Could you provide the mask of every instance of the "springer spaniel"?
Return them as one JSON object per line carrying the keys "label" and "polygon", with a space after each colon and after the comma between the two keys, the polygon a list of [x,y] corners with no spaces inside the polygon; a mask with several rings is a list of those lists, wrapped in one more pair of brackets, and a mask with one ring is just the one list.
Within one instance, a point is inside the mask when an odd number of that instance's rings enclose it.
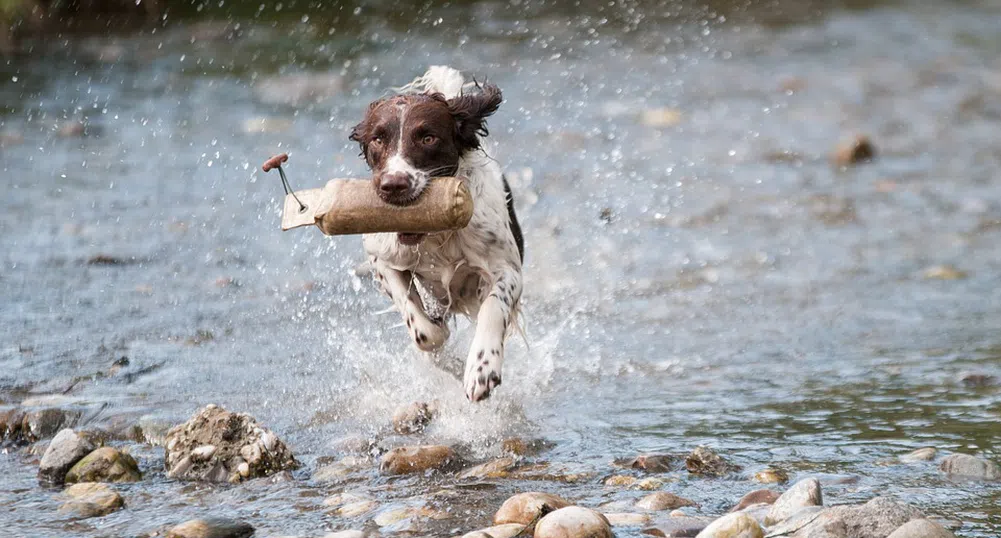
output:
{"label": "springer spaniel", "polygon": [[486,399],[501,382],[505,337],[516,323],[522,286],[523,237],[514,211],[512,194],[499,164],[481,146],[481,137],[487,136],[486,118],[495,112],[503,100],[500,91],[494,84],[467,84],[458,70],[438,65],[391,96],[370,104],[363,120],[354,128],[349,139],[360,143],[362,154],[372,172],[372,186],[386,203],[404,205],[418,198],[432,176],[456,176],[465,180],[475,206],[470,223],[462,230],[426,234],[384,233],[363,235],[363,243],[378,286],[402,315],[411,339],[421,351],[434,352],[442,347],[450,335],[447,322],[455,312],[476,320],[475,335],[465,363],[463,384],[467,398],[474,402]]}

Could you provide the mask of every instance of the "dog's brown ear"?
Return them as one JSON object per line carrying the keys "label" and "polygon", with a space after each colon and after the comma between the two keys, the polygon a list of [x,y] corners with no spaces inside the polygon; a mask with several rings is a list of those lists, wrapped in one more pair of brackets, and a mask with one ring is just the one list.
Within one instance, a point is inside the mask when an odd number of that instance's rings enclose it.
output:
{"label": "dog's brown ear", "polygon": [[449,110],[456,122],[457,141],[461,151],[478,149],[480,145],[479,137],[488,135],[486,123],[486,118],[495,113],[502,101],[502,95],[500,90],[495,84],[486,83],[478,86],[479,92],[463,95],[448,100]]}
{"label": "dog's brown ear", "polygon": [[361,150],[361,155],[367,160],[367,140],[371,137],[372,121],[373,112],[385,99],[380,99],[371,103],[367,109],[363,120],[354,126],[349,137],[350,141],[358,142]]}

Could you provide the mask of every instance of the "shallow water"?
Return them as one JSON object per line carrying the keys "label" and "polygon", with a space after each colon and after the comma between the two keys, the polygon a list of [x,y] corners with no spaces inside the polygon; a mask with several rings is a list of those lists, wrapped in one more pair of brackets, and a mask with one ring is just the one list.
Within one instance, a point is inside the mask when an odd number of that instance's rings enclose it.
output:
{"label": "shallow water", "polygon": [[[646,451],[681,453],[706,443],[745,468],[744,479],[715,480],[670,473],[665,489],[701,503],[694,514],[717,515],[758,484],[746,478],[768,465],[823,478],[828,504],[892,494],[936,516],[963,522],[957,536],[994,537],[1001,531],[998,484],[950,481],[933,464],[893,465],[892,458],[923,445],[995,458],[1001,395],[996,387],[968,388],[959,380],[964,371],[1001,375],[999,289],[1001,193],[994,177],[1001,161],[1001,42],[995,28],[1001,8],[990,3],[888,3],[865,8],[775,4],[757,8],[590,2],[579,8],[476,2],[416,9],[394,5],[234,13],[209,7],[218,24],[177,22],[155,32],[108,38],[65,36],[28,43],[33,50],[0,66],[0,155],[7,182],[0,213],[0,403],[85,409],[85,426],[100,427],[124,417],[149,425],[178,423],[207,402],[250,413],[281,435],[305,465],[292,482],[221,487],[181,485],[162,476],[162,448],[132,444],[148,477],[122,489],[129,508],[104,518],[72,522],[54,513],[59,501],[36,485],[32,460],[18,451],[0,456],[0,528],[14,536],[125,536],[204,515],[234,516],[256,525],[259,535],[319,535],[326,530],[370,526],[372,514],[354,519],[331,516],[321,503],[325,495],[344,490],[373,494],[387,511],[444,488],[434,505],[453,511],[450,520],[414,520],[415,534],[448,536],[486,525],[500,501],[515,492],[542,488],[590,506],[639,497],[643,492],[603,486],[612,459]],[[347,135],[369,101],[442,62],[497,82],[507,99],[489,126],[513,185],[526,242],[525,343],[511,340],[502,388],[484,405],[466,404],[459,384],[412,352],[394,314],[375,315],[388,305],[354,269],[362,259],[358,237],[326,238],[314,230],[279,231],[280,184],[257,166],[276,151],[290,151],[289,178],[298,189],[366,171]],[[366,469],[340,485],[320,486],[308,480],[320,457],[337,456],[336,441],[356,434],[401,443],[389,433],[388,417],[398,404],[433,397],[444,409],[423,440],[461,444],[474,459],[499,454],[498,441],[509,436],[544,437],[556,446],[538,457],[555,474],[593,473],[580,482],[491,480],[471,486],[450,476],[388,479]],[[879,152],[875,162],[844,170],[826,158],[836,143],[858,132],[870,134]],[[329,97],[288,104],[288,88],[302,72],[337,78],[343,87]],[[677,123],[657,128],[641,121],[643,111],[676,108]],[[950,265],[966,274],[955,281],[925,278],[926,269]],[[470,335],[462,322],[451,348],[459,356]],[[86,132],[62,137],[59,127],[79,120]],[[131,363],[115,375],[108,368],[122,355]]]}

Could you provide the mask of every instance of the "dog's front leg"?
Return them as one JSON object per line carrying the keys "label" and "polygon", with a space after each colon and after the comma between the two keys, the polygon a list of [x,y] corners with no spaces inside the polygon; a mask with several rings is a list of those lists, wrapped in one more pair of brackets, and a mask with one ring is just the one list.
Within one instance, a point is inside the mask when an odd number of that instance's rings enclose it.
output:
{"label": "dog's front leg", "polygon": [[382,291],[390,297],[397,309],[401,313],[411,338],[420,350],[430,352],[441,348],[449,337],[449,331],[444,322],[439,324],[430,320],[424,310],[422,301],[418,292],[412,282],[413,274],[409,271],[401,271],[391,268],[377,261],[374,266],[374,275]]}
{"label": "dog's front leg", "polygon": [[480,307],[477,317],[475,336],[466,361],[464,381],[465,392],[468,399],[474,402],[487,398],[493,389],[501,384],[502,378],[501,372],[504,356],[504,342],[510,323],[514,322],[520,298],[522,285],[520,272],[513,268],[506,268],[496,276],[490,292]]}

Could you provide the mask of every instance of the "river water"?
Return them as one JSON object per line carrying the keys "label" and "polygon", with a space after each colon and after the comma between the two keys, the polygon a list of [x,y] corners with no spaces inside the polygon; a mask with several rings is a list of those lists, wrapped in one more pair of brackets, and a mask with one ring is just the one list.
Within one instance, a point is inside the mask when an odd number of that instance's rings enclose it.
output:
{"label": "river water", "polygon": [[[421,505],[420,496],[444,489],[462,494],[443,504],[451,519],[408,521],[381,531],[447,536],[485,526],[504,497],[530,489],[551,491],[589,506],[638,498],[643,492],[601,485],[613,459],[647,451],[681,453],[705,443],[745,469],[740,476],[714,480],[669,472],[664,489],[699,502],[692,514],[718,515],[757,485],[748,476],[768,466],[823,479],[827,503],[857,502],[885,493],[958,523],[957,536],[986,537],[1001,534],[1001,486],[947,479],[933,462],[900,466],[894,458],[924,445],[996,459],[1001,390],[963,384],[965,372],[1001,376],[1001,248],[1001,191],[995,178],[1001,162],[1001,45],[998,3],[721,3],[711,7],[643,2],[587,2],[574,7],[513,1],[412,5],[262,6],[258,11],[206,5],[198,21],[168,14],[166,27],[107,37],[62,34],[26,42],[29,51],[0,65],[0,155],[5,181],[0,223],[0,404],[82,409],[85,428],[138,420],[149,432],[184,420],[207,402],[250,413],[285,439],[304,465],[291,482],[219,487],[185,485],[164,478],[162,448],[126,442],[147,474],[143,482],[121,487],[128,508],[103,518],[73,521],[57,513],[54,492],[36,486],[33,458],[15,450],[0,456],[0,534],[15,536],[133,536],[193,517],[216,515],[247,520],[264,536],[317,536],[329,530],[370,526],[373,514],[342,519],[322,506],[323,496],[345,490],[372,495],[387,509]],[[489,124],[497,156],[509,173],[526,239],[525,337],[511,339],[502,387],[485,404],[468,404],[458,383],[414,353],[387,302],[353,271],[362,260],[359,238],[279,229],[280,182],[257,167],[276,151],[290,151],[289,178],[297,189],[367,173],[348,134],[369,102],[437,64],[449,64],[501,86],[506,100]],[[438,398],[443,411],[419,441],[457,444],[476,460],[495,456],[506,437],[544,438],[554,446],[535,458],[557,477],[584,472],[584,480],[489,480],[471,487],[452,476],[389,479],[365,468],[341,484],[316,484],[309,473],[338,452],[337,441],[358,434],[392,446],[409,441],[390,435],[389,416],[399,404]],[[870,136],[879,154],[872,163],[839,169],[827,158],[836,144],[858,133]],[[467,323],[458,323],[450,352],[461,357],[470,339]],[[124,355],[130,364],[115,373],[110,366]],[[618,536],[641,536],[636,527],[620,529]]]}

